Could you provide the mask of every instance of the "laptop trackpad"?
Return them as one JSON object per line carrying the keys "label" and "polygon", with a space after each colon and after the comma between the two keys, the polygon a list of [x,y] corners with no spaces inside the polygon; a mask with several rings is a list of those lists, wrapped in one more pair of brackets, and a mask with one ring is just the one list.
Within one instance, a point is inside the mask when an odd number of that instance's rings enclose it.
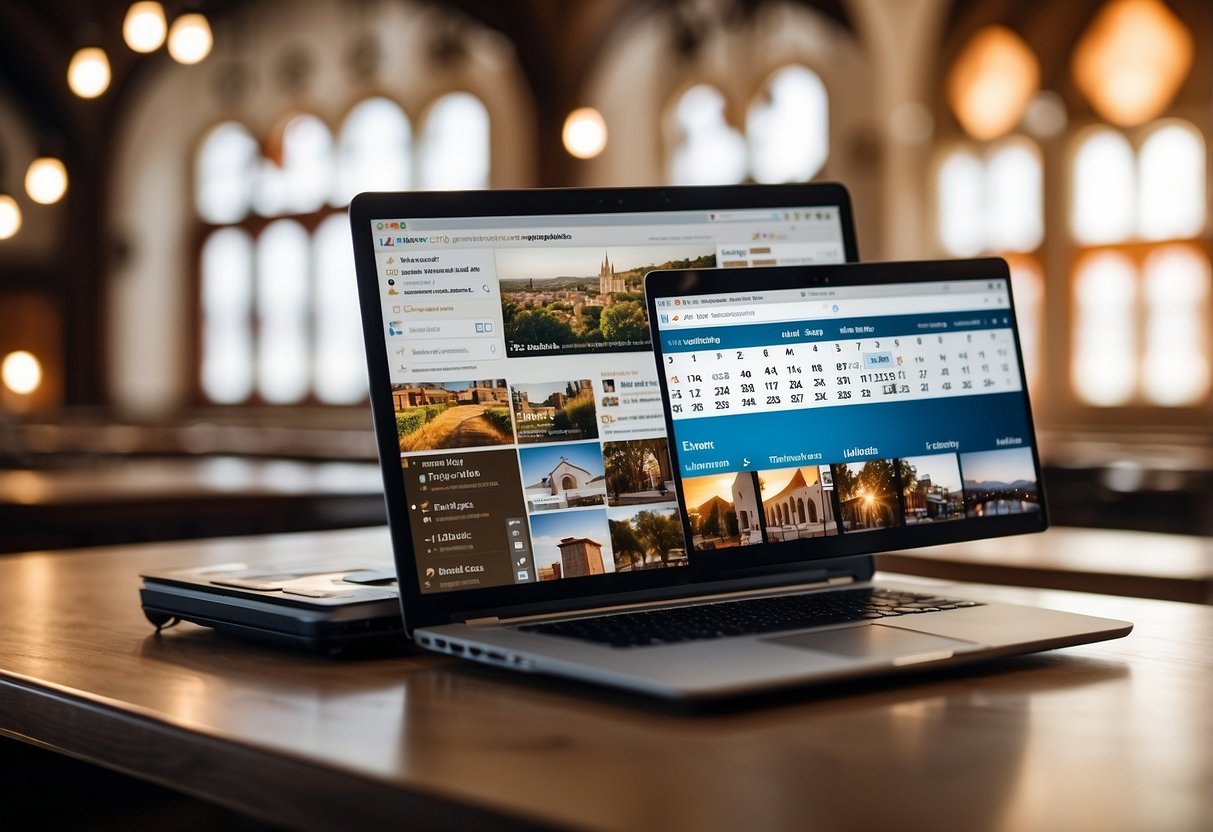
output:
{"label": "laptop trackpad", "polygon": [[872,625],[804,633],[762,640],[775,644],[796,648],[814,650],[850,657],[875,659],[904,657],[924,660],[949,657],[954,651],[973,646],[972,643],[928,634],[874,624]]}

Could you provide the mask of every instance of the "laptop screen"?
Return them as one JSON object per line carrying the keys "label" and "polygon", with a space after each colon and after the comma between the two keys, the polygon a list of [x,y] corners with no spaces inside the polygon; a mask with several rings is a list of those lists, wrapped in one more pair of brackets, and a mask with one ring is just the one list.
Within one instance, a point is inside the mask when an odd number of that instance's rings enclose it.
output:
{"label": "laptop screen", "polygon": [[775,559],[831,556],[1034,529],[1044,524],[1032,427],[1017,343],[1008,274],[1001,260],[903,264],[857,264],[838,269],[778,269],[742,284],[719,272],[655,275],[649,279],[679,490],[686,507],[686,531],[695,557],[760,545]]}
{"label": "laptop screen", "polygon": [[[397,444],[403,493],[394,511],[405,513],[420,595],[591,579],[610,574],[678,569],[687,563],[643,293],[643,276],[654,269],[763,266],[843,262],[854,248],[846,205],[796,204],[737,208],[734,199],[692,209],[468,216],[425,215],[425,194],[400,202],[413,210],[368,215],[354,230],[372,241],[395,436],[384,440]],[[364,320],[371,323],[364,291]]]}

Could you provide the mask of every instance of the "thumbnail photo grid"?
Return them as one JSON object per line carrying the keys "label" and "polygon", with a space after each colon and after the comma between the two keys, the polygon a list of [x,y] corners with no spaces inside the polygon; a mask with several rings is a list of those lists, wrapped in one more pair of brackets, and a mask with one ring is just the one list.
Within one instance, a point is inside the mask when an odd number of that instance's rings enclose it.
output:
{"label": "thumbnail photo grid", "polygon": [[[573,378],[510,384],[506,379],[408,382],[391,385],[404,479],[417,493],[416,509],[422,522],[433,523],[428,475],[409,465],[413,453],[467,449],[475,452],[457,459],[460,465],[505,482],[499,455],[505,453],[516,485],[492,496],[493,505],[511,505],[506,514],[526,514],[532,549],[510,568],[534,569],[534,578],[541,581],[681,566],[688,563],[666,437],[600,442],[596,399],[613,396],[615,381]],[[427,459],[447,465],[450,459],[426,454]],[[463,487],[462,474],[454,474],[455,487]],[[519,496],[521,512],[511,507]],[[471,495],[472,502],[486,498]]]}
{"label": "thumbnail photo grid", "polygon": [[1040,504],[1039,485],[1029,447],[963,454],[937,454],[709,475],[684,479],[683,487],[694,550],[710,550],[850,534],[976,518],[1039,512]]}
{"label": "thumbnail photo grid", "polygon": [[557,443],[518,448],[537,579],[543,581],[616,572],[620,573],[687,565],[688,560],[676,501],[666,438],[653,438],[620,442]]}

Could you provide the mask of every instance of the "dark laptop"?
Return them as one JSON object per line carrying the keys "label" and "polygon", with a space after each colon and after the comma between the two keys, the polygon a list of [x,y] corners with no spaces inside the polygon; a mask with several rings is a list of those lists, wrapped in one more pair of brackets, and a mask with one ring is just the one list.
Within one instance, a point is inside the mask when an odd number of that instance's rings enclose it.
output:
{"label": "dark laptop", "polygon": [[[873,551],[1045,528],[1033,438],[1007,286],[1001,295],[1000,356],[1018,385],[996,401],[1000,413],[1014,400],[1021,480],[1037,489],[1014,509],[999,496],[971,508],[1011,518],[954,518],[964,487],[943,493],[950,468],[891,516],[856,513],[868,502],[851,481],[868,483],[874,474],[849,466],[875,455],[896,465],[915,457],[904,447],[887,458],[871,443],[846,448],[837,458],[815,449],[817,410],[806,407],[785,456],[822,454],[821,461],[782,483],[783,503],[759,507],[762,484],[750,479],[755,495],[699,491],[671,462],[667,423],[679,388],[655,364],[649,332],[658,298],[676,300],[659,277],[657,294],[645,301],[643,274],[676,272],[681,295],[719,295],[719,323],[748,318],[752,289],[806,292],[813,270],[788,269],[855,258],[846,191],[831,185],[802,186],[427,194],[366,194],[354,199],[351,215],[375,419],[406,629],[422,647],[506,667],[568,676],[670,697],[707,697],[955,662],[1124,635],[1127,624],[870,586]],[[904,264],[875,273],[832,272],[835,282],[869,281],[870,308],[920,307],[923,315],[952,315],[930,292],[910,302],[899,296],[905,285],[929,283],[921,270]],[[713,409],[741,389],[723,366],[704,375],[697,399]],[[865,410],[858,386],[837,419],[884,430],[883,418],[902,421],[901,411]],[[677,420],[674,439],[702,444],[762,435],[766,427],[717,422],[724,434],[684,440]],[[972,280],[1006,284],[1006,276],[988,262],[970,272]],[[808,491],[835,485],[838,493],[809,507]],[[700,461],[736,478],[732,458]],[[981,418],[995,398],[963,400]],[[830,392],[837,392],[840,359],[830,362]],[[866,310],[846,324],[867,335]],[[939,618],[941,631],[923,629],[928,616]],[[868,346],[894,363],[902,354]]]}
{"label": "dark laptop", "polygon": [[394,570],[390,559],[334,558],[260,567],[238,562],[184,568],[155,570],[143,573],[140,597],[145,617],[159,629],[185,621],[212,628],[221,633],[271,644],[333,655],[354,651],[389,649],[405,645]]}
{"label": "dark laptop", "polygon": [[[578,536],[605,536],[608,520],[626,505],[655,505],[669,514],[675,503],[643,303],[642,274],[654,266],[760,265],[857,259],[849,199],[844,189],[831,184],[754,188],[610,189],[516,192],[464,192],[364,195],[351,207],[376,411],[388,501],[401,519],[391,524],[396,561],[404,571],[410,621],[450,621],[450,610],[481,609],[485,603],[600,593],[612,577],[555,581],[552,561],[534,562],[532,533],[542,521],[565,522]],[[352,563],[338,554],[324,561],[263,569],[244,564],[155,571],[144,575],[141,596],[146,615],[159,626],[182,619],[244,637],[329,653],[399,640],[401,624],[395,584],[366,579],[393,569],[388,552],[383,563]],[[607,492],[605,448],[614,474],[641,454],[646,486]],[[408,524],[406,500],[416,507],[416,523]],[[485,512],[460,509],[471,501],[488,507]]]}

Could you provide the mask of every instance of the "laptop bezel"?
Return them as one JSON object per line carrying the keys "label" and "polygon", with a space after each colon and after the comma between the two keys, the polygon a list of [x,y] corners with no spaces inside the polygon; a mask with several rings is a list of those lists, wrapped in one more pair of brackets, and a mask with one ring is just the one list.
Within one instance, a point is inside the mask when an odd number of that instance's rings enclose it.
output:
{"label": "laptop bezel", "polygon": [[[1026,423],[1041,510],[1013,515],[964,519],[952,522],[909,525],[852,534],[790,541],[757,543],[740,548],[698,552],[694,557],[715,561],[717,570],[725,573],[754,564],[773,566],[787,563],[804,564],[857,554],[867,554],[1043,531],[1050,525],[1035,429],[1014,306],[1009,267],[1001,257],[956,260],[882,262],[770,267],[747,274],[744,290],[757,292],[825,287],[938,282],[972,282],[1005,281],[1008,291],[1010,326],[1016,349]],[[650,321],[658,322],[656,301],[669,298],[737,292],[736,270],[718,269],[655,271],[646,276],[645,291]],[[659,375],[679,505],[683,504],[684,485],[677,444],[674,440],[669,382],[664,373]],[[656,360],[663,362],[662,340],[659,336],[653,339]],[[679,513],[688,540],[692,532],[686,510]],[[813,409],[804,409],[807,418]]]}
{"label": "laptop bezel", "polygon": [[[713,211],[754,208],[830,207],[838,209],[845,259],[854,262],[859,256],[850,196],[845,187],[836,183],[691,187],[598,188],[437,192],[362,193],[348,207],[367,360],[371,410],[378,449],[398,447],[386,342],[383,335],[381,298],[372,227],[374,221],[392,218],[424,219],[659,212],[696,210]],[[737,571],[722,579],[690,567],[568,579],[557,581],[422,594],[419,583],[398,453],[380,453],[389,526],[407,632],[423,626],[486,616],[583,609],[608,603],[635,603],[773,585],[831,575],[866,579],[872,572],[871,558],[861,556],[811,563],[802,569],[790,564]]]}

